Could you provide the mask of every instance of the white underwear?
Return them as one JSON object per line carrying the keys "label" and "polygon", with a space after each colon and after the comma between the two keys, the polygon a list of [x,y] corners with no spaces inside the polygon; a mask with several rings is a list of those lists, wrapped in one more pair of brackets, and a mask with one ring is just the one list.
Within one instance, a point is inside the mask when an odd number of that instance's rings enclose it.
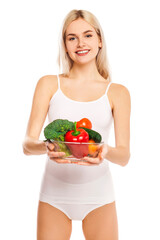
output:
{"label": "white underwear", "polygon": [[106,205],[104,204],[60,204],[54,203],[48,199],[43,201],[62,211],[69,219],[74,220],[81,220],[81,221],[92,211],[97,208]]}
{"label": "white underwear", "polygon": [[85,183],[77,184],[65,182],[59,179],[49,172],[50,171],[45,172],[43,177],[39,199],[40,201],[45,202],[57,208],[65,213],[70,219],[75,220],[83,220],[86,215],[90,212],[96,208],[115,201],[115,197],[114,190],[111,175],[109,169],[104,175],[92,181]]}

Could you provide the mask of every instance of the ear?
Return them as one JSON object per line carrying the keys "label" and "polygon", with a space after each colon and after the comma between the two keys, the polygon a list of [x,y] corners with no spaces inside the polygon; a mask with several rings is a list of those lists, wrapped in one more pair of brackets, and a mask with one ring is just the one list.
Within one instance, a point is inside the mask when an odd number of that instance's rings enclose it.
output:
{"label": "ear", "polygon": [[99,48],[102,48],[102,41],[100,37],[99,38],[99,45],[98,43]]}
{"label": "ear", "polygon": [[67,53],[68,52],[65,41],[64,44],[65,52]]}
{"label": "ear", "polygon": [[99,48],[102,48],[102,42],[100,38],[99,40],[99,46],[98,44]]}
{"label": "ear", "polygon": [[65,45],[65,50],[66,54],[68,51]]}

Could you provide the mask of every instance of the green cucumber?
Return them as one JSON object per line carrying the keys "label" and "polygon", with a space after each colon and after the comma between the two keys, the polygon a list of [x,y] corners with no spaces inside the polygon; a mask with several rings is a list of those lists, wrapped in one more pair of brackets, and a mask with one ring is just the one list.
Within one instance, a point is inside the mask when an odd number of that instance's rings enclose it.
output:
{"label": "green cucumber", "polygon": [[102,136],[97,132],[91,129],[90,129],[83,127],[78,127],[84,129],[89,135],[89,140],[92,139],[97,143],[100,143],[102,139]]}

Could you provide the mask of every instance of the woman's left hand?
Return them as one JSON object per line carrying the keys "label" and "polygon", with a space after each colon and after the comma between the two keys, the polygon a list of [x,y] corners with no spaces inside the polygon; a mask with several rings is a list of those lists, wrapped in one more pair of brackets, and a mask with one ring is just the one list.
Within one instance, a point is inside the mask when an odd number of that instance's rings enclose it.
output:
{"label": "woman's left hand", "polygon": [[108,150],[108,145],[106,144],[104,144],[100,149],[99,153],[97,157],[85,157],[81,160],[85,160],[83,161],[78,161],[77,164],[80,165],[91,165],[89,166],[93,165],[91,166],[96,165],[98,165],[102,163],[105,155],[107,154]]}

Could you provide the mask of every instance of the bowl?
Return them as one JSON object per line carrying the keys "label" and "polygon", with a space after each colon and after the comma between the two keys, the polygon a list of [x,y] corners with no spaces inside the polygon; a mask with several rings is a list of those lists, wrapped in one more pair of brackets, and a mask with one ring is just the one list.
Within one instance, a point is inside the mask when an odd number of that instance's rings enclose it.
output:
{"label": "bowl", "polygon": [[60,141],[50,140],[54,145],[54,151],[59,152],[63,152],[66,154],[61,158],[68,160],[72,160],[76,161],[79,160],[83,160],[84,157],[91,157],[96,158],[101,150],[101,149],[104,144],[104,142],[97,143],[87,142],[72,142]]}

